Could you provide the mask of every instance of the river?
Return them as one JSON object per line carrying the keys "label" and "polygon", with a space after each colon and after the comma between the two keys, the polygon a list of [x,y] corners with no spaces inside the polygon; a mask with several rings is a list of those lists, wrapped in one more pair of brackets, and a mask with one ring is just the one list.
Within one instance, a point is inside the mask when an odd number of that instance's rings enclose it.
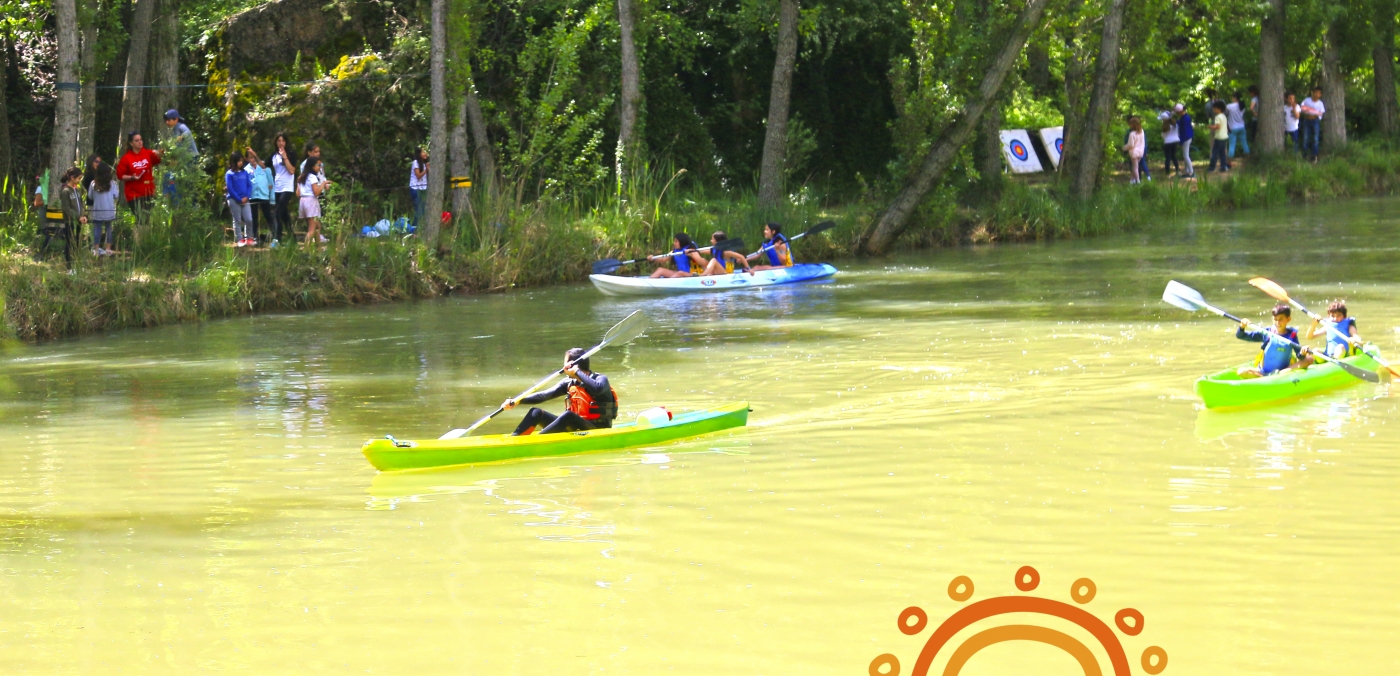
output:
{"label": "river", "polygon": [[[1141,635],[1117,634],[1135,673],[1143,650],[1158,645],[1170,656],[1166,674],[1326,674],[1386,671],[1400,663],[1395,572],[1400,509],[1397,396],[1385,385],[1362,384],[1277,408],[1231,415],[1204,412],[1191,389],[1196,376],[1252,358],[1255,348],[1232,338],[1232,324],[1160,303],[1164,282],[1178,278],[1223,307],[1261,319],[1273,303],[1244,280],[1269,275],[1315,306],[1345,296],[1364,336],[1400,355],[1400,285],[1395,280],[1400,200],[1366,200],[1308,208],[1216,215],[1090,240],[938,251],[845,265],[835,282],[759,292],[652,300],[609,300],[585,285],[484,296],[217,321],[8,348],[0,357],[0,439],[0,670],[7,674],[376,673],[864,674],[879,654],[895,654],[907,675],[933,628],[964,605],[949,598],[949,581],[966,574],[980,598],[1036,595],[1067,602],[1075,579],[1092,578],[1098,592],[1084,608],[1112,627],[1117,609],[1132,607],[1146,617]],[[739,399],[752,403],[749,428],[656,448],[405,475],[377,475],[358,451],[368,437],[425,438],[470,422],[558,366],[565,348],[587,345],[636,308],[654,318],[648,335],[593,360],[618,385],[624,418],[656,403],[684,410]],[[978,653],[962,674],[1083,673],[1069,654],[1039,643],[1001,643]],[[930,628],[905,636],[895,619],[909,605],[925,610]],[[1041,585],[1027,593],[1013,586],[1019,566],[1036,568]],[[486,428],[506,432],[520,410]]]}

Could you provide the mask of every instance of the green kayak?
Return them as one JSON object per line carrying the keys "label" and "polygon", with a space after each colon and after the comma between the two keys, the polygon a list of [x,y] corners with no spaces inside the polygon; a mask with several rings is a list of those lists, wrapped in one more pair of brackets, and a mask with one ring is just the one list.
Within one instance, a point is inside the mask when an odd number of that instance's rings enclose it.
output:
{"label": "green kayak", "polygon": [[640,426],[635,422],[622,423],[608,429],[558,434],[513,436],[501,434],[451,439],[417,440],[372,439],[364,444],[362,452],[375,468],[382,471],[407,470],[492,462],[534,457],[556,456],[652,445],[747,425],[748,402],[739,402],[712,409],[676,414],[672,420],[661,424]]}
{"label": "green kayak", "polygon": [[[1326,363],[1317,364],[1305,369],[1291,369],[1265,377],[1244,379],[1237,374],[1238,369],[1253,363],[1247,363],[1240,366],[1202,377],[1196,381],[1195,388],[1197,394],[1208,409],[1235,408],[1275,403],[1358,383],[1363,381],[1345,372],[1338,366]],[[1365,370],[1375,371],[1381,367],[1370,355],[1364,353],[1342,360]]]}

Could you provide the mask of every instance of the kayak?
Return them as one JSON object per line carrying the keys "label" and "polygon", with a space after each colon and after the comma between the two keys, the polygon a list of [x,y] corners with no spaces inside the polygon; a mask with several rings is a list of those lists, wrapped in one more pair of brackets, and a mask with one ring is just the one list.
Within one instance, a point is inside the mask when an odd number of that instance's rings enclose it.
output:
{"label": "kayak", "polygon": [[835,276],[839,272],[835,267],[824,263],[798,264],[792,266],[760,271],[750,274],[742,271],[724,275],[669,278],[632,277],[596,274],[590,275],[590,279],[599,290],[608,295],[656,295],[722,291],[787,284],[823,279]]}
{"label": "kayak", "polygon": [[[1363,382],[1334,364],[1320,363],[1305,369],[1290,369],[1270,376],[1246,379],[1239,377],[1237,369],[1253,364],[1249,362],[1238,367],[1202,377],[1196,381],[1195,391],[1209,409],[1242,407],[1273,403]],[[1369,355],[1364,353],[1341,360],[1365,370],[1376,371],[1381,365]]]}
{"label": "kayak", "polygon": [[660,424],[640,425],[635,421],[618,424],[611,428],[581,432],[514,436],[502,434],[450,439],[417,440],[373,439],[364,444],[362,452],[372,465],[380,471],[407,470],[493,462],[526,458],[554,456],[646,446],[747,425],[748,402],[739,402],[717,408],[676,414],[673,419]]}

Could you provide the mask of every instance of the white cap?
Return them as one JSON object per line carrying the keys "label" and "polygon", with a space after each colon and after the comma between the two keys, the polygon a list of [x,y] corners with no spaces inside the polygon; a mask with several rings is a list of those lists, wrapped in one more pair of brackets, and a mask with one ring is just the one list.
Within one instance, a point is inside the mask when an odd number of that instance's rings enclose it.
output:
{"label": "white cap", "polygon": [[1158,116],[1159,121],[1165,121],[1171,119],[1171,113],[1166,111],[1162,111]]}
{"label": "white cap", "polygon": [[1179,112],[1184,112],[1185,108],[1184,104],[1180,103],[1177,103],[1174,108],[1176,112],[1181,113]]}

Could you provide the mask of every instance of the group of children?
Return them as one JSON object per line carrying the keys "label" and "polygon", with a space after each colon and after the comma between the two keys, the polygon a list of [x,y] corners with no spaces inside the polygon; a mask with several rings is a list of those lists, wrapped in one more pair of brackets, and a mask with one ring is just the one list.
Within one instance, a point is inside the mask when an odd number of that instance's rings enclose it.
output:
{"label": "group of children", "polygon": [[[751,273],[764,270],[793,266],[793,259],[788,240],[782,233],[780,224],[769,222],[764,227],[764,242],[760,251],[748,256],[719,246],[729,238],[725,231],[717,231],[712,234],[710,245],[704,249],[698,248],[692,238],[686,233],[676,233],[673,238],[673,249],[670,253],[647,256],[647,260],[654,262],[670,260],[675,268],[658,267],[649,277],[654,278],[673,278],[730,274],[735,271],[736,265]],[[766,257],[767,264],[751,265],[749,260]],[[709,251],[712,257],[707,262],[701,252]]]}
{"label": "group of children", "polygon": [[311,244],[328,240],[320,234],[320,197],[330,184],[325,177],[319,146],[310,143],[307,148],[307,156],[295,173],[290,168],[295,165],[288,153],[285,134],[278,134],[271,161],[264,162],[250,146],[243,151],[231,153],[225,175],[226,201],[232,217],[235,247],[255,246],[259,244],[258,224],[260,212],[273,228],[270,246],[275,247],[280,243],[283,226],[290,226],[289,201],[294,196],[298,201],[300,217],[307,220],[306,243]]}
{"label": "group of children", "polygon": [[[1290,326],[1291,310],[1287,303],[1280,303],[1272,309],[1273,325],[1266,328],[1254,328],[1245,320],[1236,331],[1236,338],[1262,344],[1260,353],[1251,365],[1241,368],[1238,372],[1241,377],[1250,378],[1266,376],[1290,369],[1304,369],[1315,363],[1312,349],[1303,345],[1298,331]],[[1338,360],[1359,353],[1361,344],[1355,319],[1350,318],[1344,301],[1335,301],[1328,306],[1328,319],[1321,322],[1314,320],[1307,331],[1305,339],[1312,339],[1326,335],[1327,341],[1321,353]]]}

